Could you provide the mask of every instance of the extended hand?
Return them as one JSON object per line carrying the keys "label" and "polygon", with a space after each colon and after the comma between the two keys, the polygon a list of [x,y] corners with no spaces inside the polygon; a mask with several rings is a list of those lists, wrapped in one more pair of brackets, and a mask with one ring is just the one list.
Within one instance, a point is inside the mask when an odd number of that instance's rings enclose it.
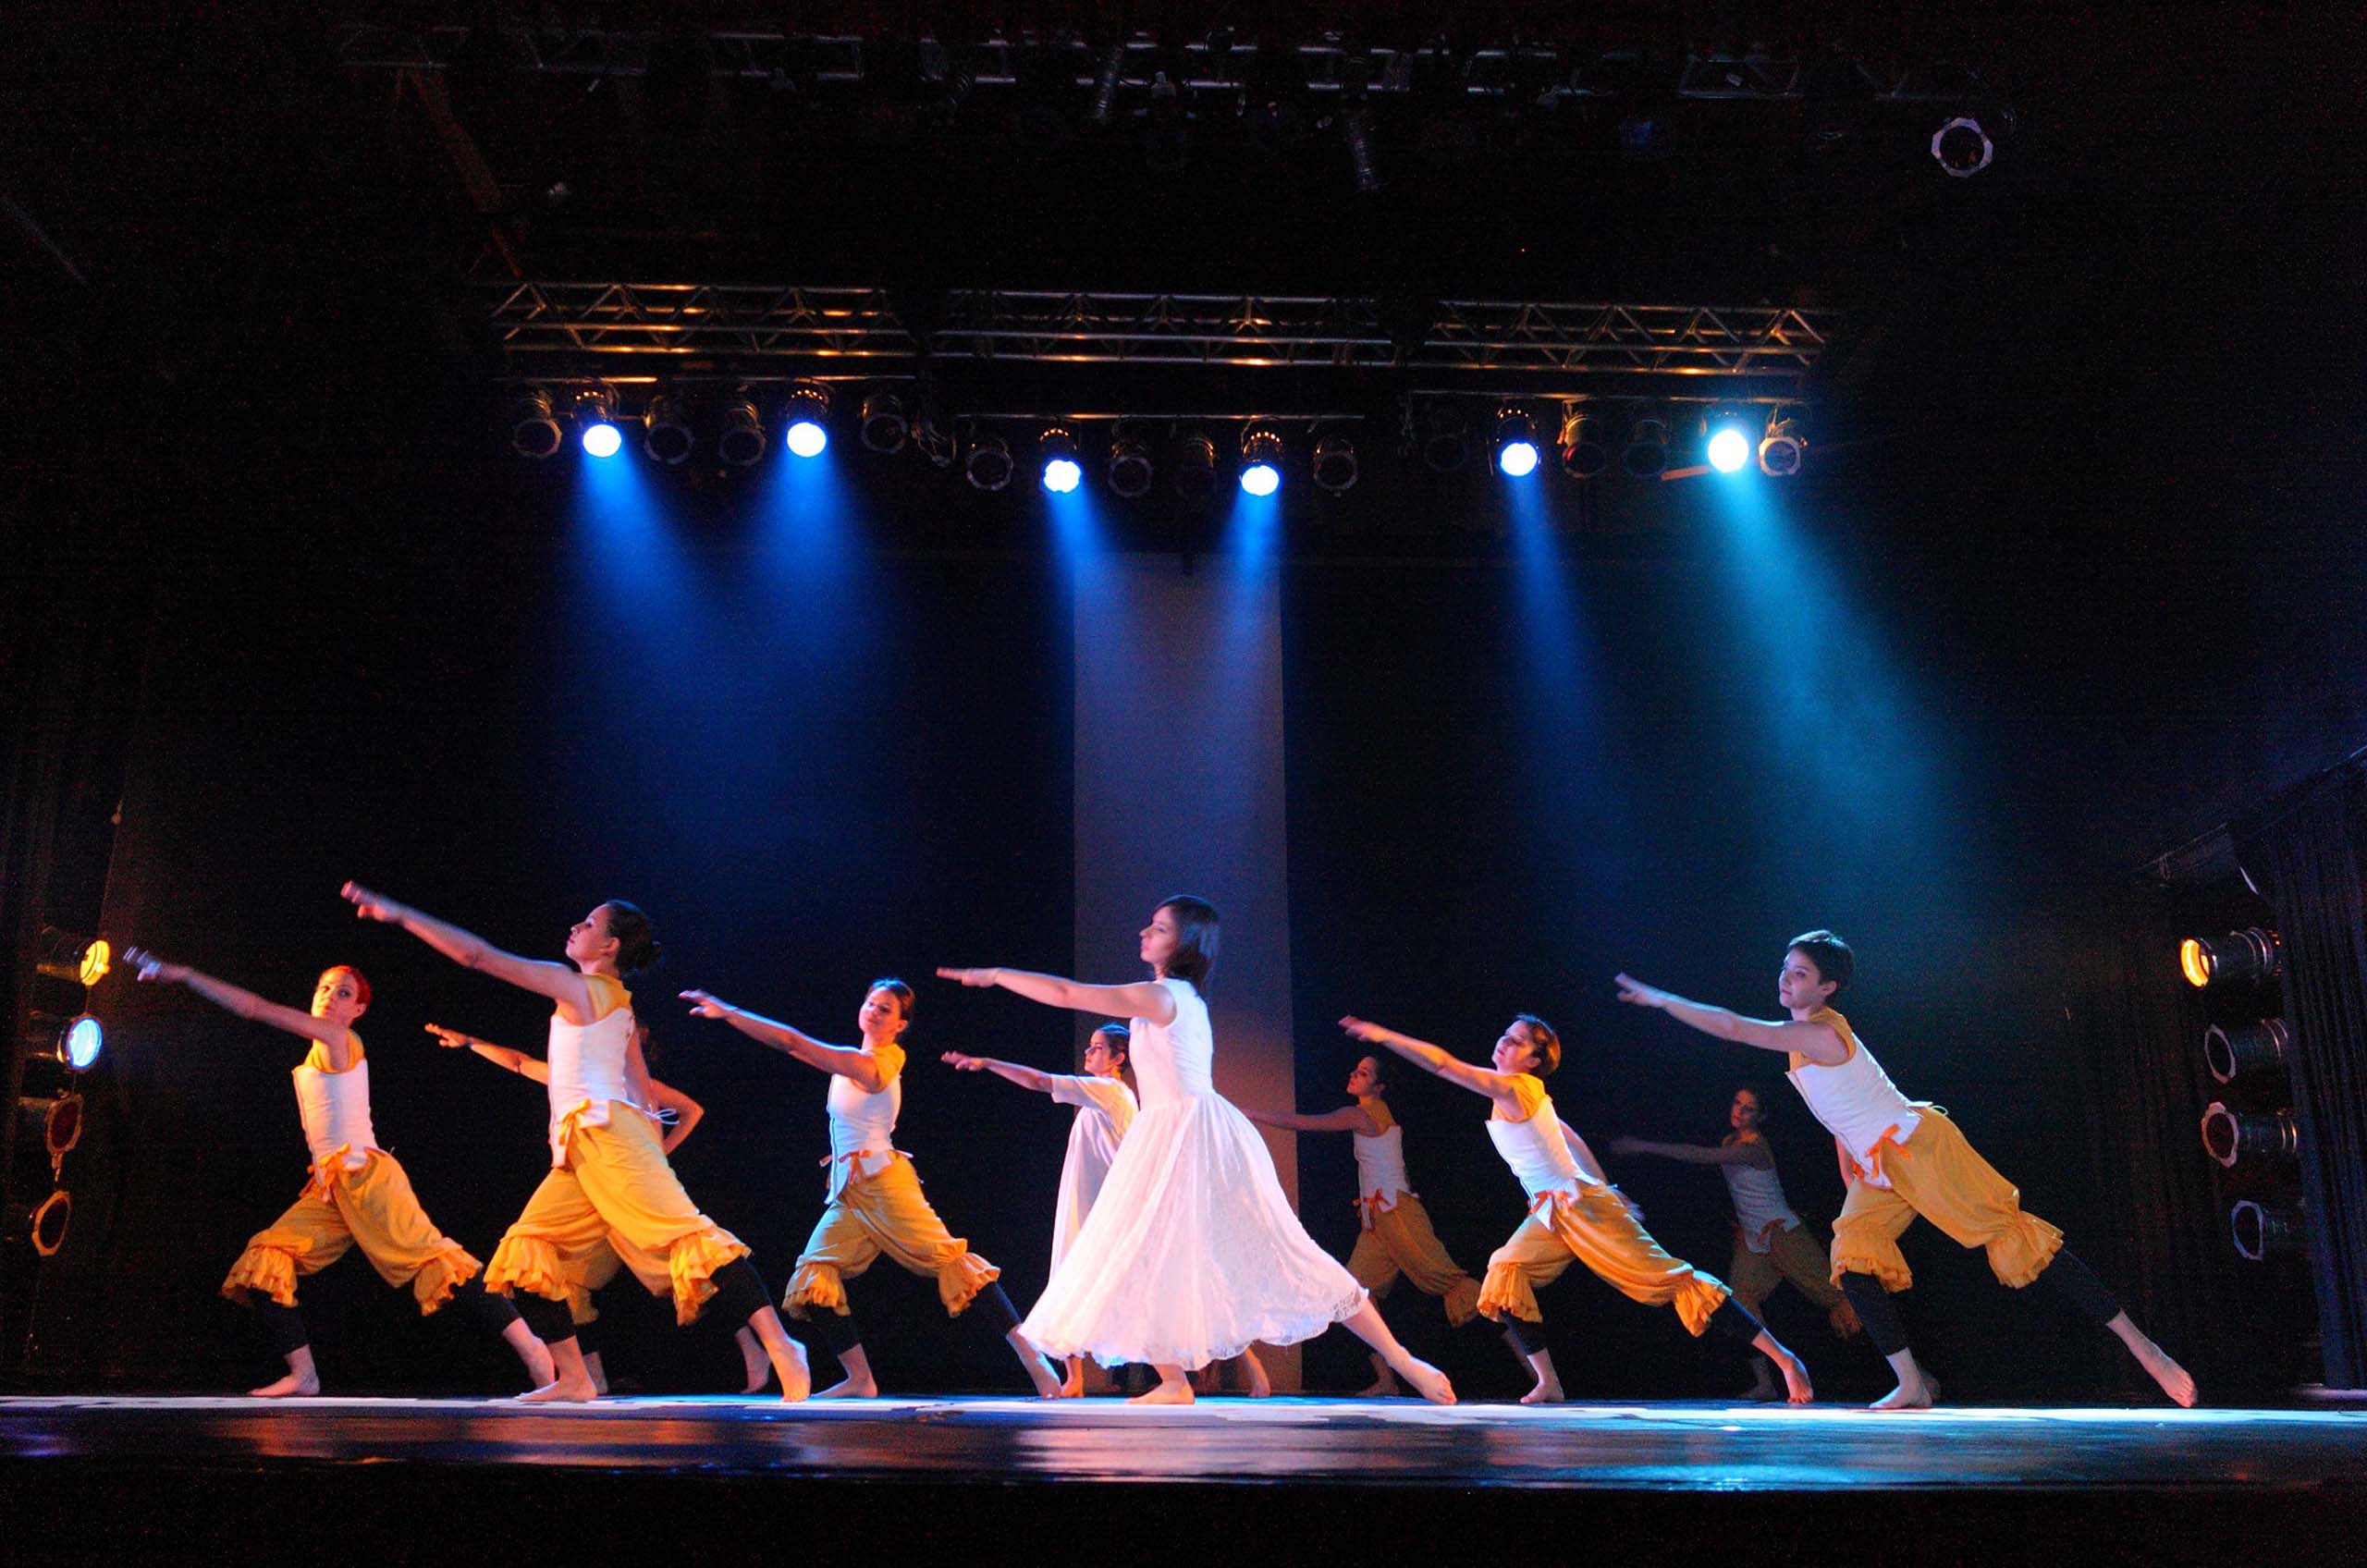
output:
{"label": "extended hand", "polygon": [[705,990],[690,989],[680,992],[681,998],[692,1003],[691,1012],[693,1016],[712,1019],[724,1019],[731,1010],[730,1006]]}
{"label": "extended hand", "polygon": [[360,917],[381,922],[393,922],[399,918],[402,907],[399,902],[369,889],[355,882],[348,881],[341,889],[341,896],[355,905]]}
{"label": "extended hand", "polygon": [[1662,1009],[1674,998],[1672,994],[1647,985],[1622,972],[1614,977],[1618,989],[1618,999],[1640,1006]]}
{"label": "extended hand", "polygon": [[137,978],[142,982],[180,983],[190,974],[186,966],[166,962],[144,949],[133,947],[127,949],[125,958],[134,967]]}
{"label": "extended hand", "polygon": [[441,1045],[448,1047],[464,1047],[472,1045],[472,1037],[460,1032],[430,1023],[424,1025],[425,1031],[437,1037]]}
{"label": "extended hand", "polygon": [[999,983],[1000,972],[999,968],[956,968],[939,967],[935,971],[938,977],[955,981],[966,986],[978,987],[992,987]]}
{"label": "extended hand", "polygon": [[1349,1015],[1340,1019],[1340,1026],[1351,1036],[1366,1043],[1378,1043],[1391,1032],[1381,1025]]}
{"label": "extended hand", "polygon": [[941,1054],[941,1060],[958,1070],[974,1072],[982,1070],[986,1065],[986,1060],[958,1052],[949,1051]]}

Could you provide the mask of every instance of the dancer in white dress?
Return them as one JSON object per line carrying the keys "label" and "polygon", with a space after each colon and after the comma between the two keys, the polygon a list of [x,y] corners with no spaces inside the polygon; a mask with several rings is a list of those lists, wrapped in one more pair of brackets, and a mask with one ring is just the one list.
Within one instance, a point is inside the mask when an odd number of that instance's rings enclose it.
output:
{"label": "dancer in white dress", "polygon": [[1181,895],[1162,901],[1141,935],[1140,955],[1155,977],[1131,986],[1092,986],[1048,974],[998,968],[938,970],[939,976],[975,986],[1000,986],[1047,1005],[1131,1019],[1131,1052],[1143,1106],[1121,1147],[1098,1200],[1020,1332],[1052,1355],[1091,1354],[1105,1365],[1149,1363],[1161,1379],[1142,1403],[1189,1403],[1194,1397],[1184,1371],[1245,1352],[1256,1341],[1285,1344],[1313,1337],[1338,1321],[1382,1354],[1392,1369],[1434,1403],[1452,1403],[1455,1395],[1442,1372],[1405,1352],[1347,1269],[1312,1243],[1282,1194],[1270,1155],[1257,1130],[1212,1087],[1213,1044],[1205,1003],[1196,987],[1214,960],[1219,930],[1216,911],[1203,900]]}
{"label": "dancer in white dress", "polygon": [[[943,1061],[965,1072],[984,1071],[1075,1108],[1058,1191],[1051,1251],[1051,1269],[1055,1274],[1102,1186],[1121,1142],[1138,1111],[1138,1101],[1122,1076],[1129,1060],[1129,1031],[1125,1025],[1110,1023],[1100,1026],[1085,1050],[1083,1074],[1054,1074],[1021,1064],[956,1052],[942,1052]],[[1083,1356],[1067,1357],[1062,1397],[1083,1395]]]}

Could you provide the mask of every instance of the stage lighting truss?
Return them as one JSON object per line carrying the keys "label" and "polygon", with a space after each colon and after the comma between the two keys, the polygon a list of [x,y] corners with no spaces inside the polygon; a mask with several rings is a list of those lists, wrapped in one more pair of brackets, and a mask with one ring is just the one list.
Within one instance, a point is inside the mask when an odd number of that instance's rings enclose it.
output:
{"label": "stage lighting truss", "polygon": [[2273,1018],[2233,1027],[2214,1023],[2206,1030],[2202,1048],[2207,1068],[2215,1082],[2225,1086],[2239,1082],[2279,1089],[2288,1081],[2287,1050],[2291,1038],[2284,1018]]}
{"label": "stage lighting truss", "polygon": [[1178,495],[1188,501],[1205,499],[1213,494],[1216,484],[1217,454],[1214,441],[1204,430],[1188,430],[1179,437],[1173,483]]}
{"label": "stage lighting truss", "polygon": [[1516,406],[1507,406],[1497,412],[1491,446],[1495,466],[1506,477],[1524,478],[1533,473],[1539,463],[1534,421],[1526,410]]}
{"label": "stage lighting truss", "polygon": [[728,466],[742,468],[752,466],[762,459],[767,447],[767,435],[763,418],[753,398],[742,394],[726,400],[717,410],[717,457]]}
{"label": "stage lighting truss", "polygon": [[1609,467],[1612,459],[1606,418],[1600,410],[1587,404],[1571,405],[1564,413],[1556,445],[1564,472],[1571,478],[1585,481],[1596,478]]}
{"label": "stage lighting truss", "polygon": [[982,492],[1000,492],[1009,485],[1013,475],[1014,463],[1008,442],[1000,435],[986,434],[973,435],[963,459],[965,480],[974,488]]}
{"label": "stage lighting truss", "polygon": [[72,1204],[69,1193],[61,1188],[54,1190],[38,1201],[10,1199],[5,1207],[5,1218],[0,1219],[0,1239],[10,1244],[28,1242],[39,1257],[49,1258],[62,1249],[69,1228]]}
{"label": "stage lighting truss", "polygon": [[2276,933],[2255,925],[2217,939],[2186,938],[2179,948],[2180,969],[2188,982],[2198,988],[2215,986],[2258,986],[2278,978],[2282,966],[2282,941]]}
{"label": "stage lighting truss", "polygon": [[576,394],[572,413],[583,448],[587,455],[599,459],[613,458],[621,449],[622,436],[614,421],[616,399],[614,392],[606,386],[596,385],[583,388]]}
{"label": "stage lighting truss", "polygon": [[546,459],[558,454],[564,443],[564,432],[555,413],[551,396],[545,388],[530,386],[510,398],[507,412],[511,450],[519,456],[535,459]]}
{"label": "stage lighting truss", "polygon": [[1944,121],[1931,138],[1931,154],[1949,178],[1969,178],[1989,167],[1994,156],[1994,144],[1978,119],[1968,115],[1957,115]]}
{"label": "stage lighting truss", "polygon": [[1318,488],[1331,494],[1343,494],[1354,487],[1359,476],[1359,463],[1355,446],[1351,438],[1342,434],[1332,433],[1320,435],[1314,442],[1310,460],[1310,478]]}
{"label": "stage lighting truss", "polygon": [[1155,482],[1155,472],[1150,446],[1143,438],[1122,430],[1112,441],[1105,468],[1106,483],[1112,493],[1123,498],[1137,499],[1148,494]]}
{"label": "stage lighting truss", "polygon": [[660,393],[651,398],[643,416],[643,449],[649,459],[666,466],[678,465],[687,460],[694,446],[693,432],[678,398]]}
{"label": "stage lighting truss", "polygon": [[2296,1160],[2299,1151],[2298,1129],[2292,1112],[2286,1108],[2265,1112],[2236,1109],[2220,1101],[2209,1105],[2201,1121],[2201,1133],[2206,1152],[2222,1166],[2232,1170],[2242,1164],[2249,1168],[2282,1167]]}
{"label": "stage lighting truss", "polygon": [[1768,477],[1785,478],[1796,476],[1804,467],[1808,443],[1803,422],[1793,410],[1777,410],[1771,413],[1766,428],[1758,444],[1757,454],[1760,471]]}
{"label": "stage lighting truss", "polygon": [[901,398],[893,392],[883,389],[871,392],[863,400],[860,412],[860,439],[865,447],[876,452],[891,455],[901,450],[907,443],[910,428]]}
{"label": "stage lighting truss", "polygon": [[2247,1198],[2232,1205],[2229,1216],[2231,1241],[2238,1254],[2249,1261],[2263,1262],[2275,1256],[2288,1256],[2301,1252],[2304,1233],[2302,1217],[2297,1208],[2283,1206],[2270,1207]]}
{"label": "stage lighting truss", "polygon": [[785,446],[793,457],[809,459],[820,456],[828,445],[828,422],[832,405],[831,391],[826,383],[805,379],[791,385],[783,400],[781,413]]}

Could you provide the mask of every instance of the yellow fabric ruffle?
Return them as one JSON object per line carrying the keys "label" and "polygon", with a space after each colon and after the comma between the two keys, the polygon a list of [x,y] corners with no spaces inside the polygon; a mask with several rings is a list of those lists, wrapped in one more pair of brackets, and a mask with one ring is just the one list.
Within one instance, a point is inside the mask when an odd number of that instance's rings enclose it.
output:
{"label": "yellow fabric ruffle", "polygon": [[[571,1316],[593,1311],[582,1279],[565,1267],[558,1248],[542,1237],[519,1233],[514,1230],[502,1239],[485,1270],[485,1289],[504,1296],[519,1290],[569,1305]],[[576,1321],[590,1320],[578,1315]]]}
{"label": "yellow fabric ruffle", "polygon": [[1636,1302],[1673,1306],[1689,1334],[1699,1336],[1730,1292],[1721,1281],[1670,1256],[1657,1244],[1613,1189],[1588,1182],[1574,1197],[1551,1192],[1538,1199],[1529,1217],[1490,1258],[1477,1310],[1496,1321],[1508,1313],[1531,1323],[1543,1319],[1534,1291],[1556,1279],[1574,1260]]}
{"label": "yellow fabric ruffle", "polygon": [[1527,1275],[1519,1261],[1491,1261],[1476,1304],[1478,1313],[1493,1321],[1502,1321],[1508,1314],[1527,1322],[1542,1322],[1542,1314]]}
{"label": "yellow fabric ruffle", "polygon": [[842,1276],[836,1266],[819,1261],[803,1261],[796,1267],[781,1302],[782,1309],[794,1318],[804,1319],[812,1309],[828,1310],[846,1317],[851,1313]]}
{"label": "yellow fabric ruffle", "polygon": [[964,1250],[958,1257],[938,1267],[936,1277],[941,1301],[950,1316],[958,1317],[986,1287],[1000,1280],[1000,1268],[975,1253]]}
{"label": "yellow fabric ruffle", "polygon": [[803,1318],[815,1308],[848,1314],[844,1280],[862,1275],[883,1254],[912,1273],[935,1279],[949,1316],[960,1315],[981,1291],[1000,1278],[1000,1268],[970,1250],[965,1240],[952,1235],[928,1203],[909,1160],[900,1156],[877,1172],[852,1176],[828,1205],[801,1253],[781,1305],[793,1317]]}
{"label": "yellow fabric ruffle", "polygon": [[719,1228],[711,1226],[704,1231],[677,1239],[666,1254],[678,1324],[688,1325],[696,1320],[717,1291],[713,1276],[737,1260],[750,1255],[751,1247]]}
{"label": "yellow fabric ruffle", "polygon": [[423,1316],[432,1315],[449,1301],[455,1292],[483,1270],[484,1264],[456,1243],[421,1267],[411,1280],[411,1288]]}
{"label": "yellow fabric ruffle", "polygon": [[250,1292],[259,1292],[284,1307],[293,1307],[296,1303],[295,1288],[298,1272],[294,1248],[250,1243],[232,1266],[220,1288],[223,1296],[241,1305],[249,1304]]}
{"label": "yellow fabric ruffle", "polygon": [[2012,1289],[2026,1286],[2042,1273],[2062,1246],[2062,1233],[2055,1226],[2021,1209],[2018,1191],[1981,1158],[1940,1108],[1915,1101],[1922,1116],[1916,1132],[1885,1160],[1888,1190],[1853,1182],[1834,1230],[1831,1277],[1835,1283],[1847,1272],[1871,1273],[1891,1292],[1908,1289],[1913,1278],[1896,1243],[1917,1218],[1926,1219],[1961,1245],[1983,1248],[1997,1280]]}

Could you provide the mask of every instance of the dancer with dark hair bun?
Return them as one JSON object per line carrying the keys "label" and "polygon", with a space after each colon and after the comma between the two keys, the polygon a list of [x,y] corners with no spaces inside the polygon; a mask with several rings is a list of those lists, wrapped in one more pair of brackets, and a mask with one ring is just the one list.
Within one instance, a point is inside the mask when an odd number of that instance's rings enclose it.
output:
{"label": "dancer with dark hair bun", "polygon": [[486,1271],[486,1288],[506,1293],[523,1289],[521,1309],[552,1350],[557,1375],[526,1400],[581,1401],[597,1397],[570,1320],[584,1306],[593,1266],[609,1247],[654,1295],[671,1294],[679,1324],[694,1322],[712,1298],[755,1331],[791,1402],[807,1398],[811,1385],[803,1351],[788,1334],[748,1256],[749,1247],[696,1209],[668,1163],[648,1107],[652,1096],[621,973],[645,968],[658,954],[647,916],[621,900],[601,903],[568,932],[565,963],[533,961],[497,949],[484,939],[351,882],[343,890],[362,917],[399,925],[453,961],[555,1001],[546,1065],[552,1167],[500,1243]]}
{"label": "dancer with dark hair bun", "polygon": [[1200,990],[1217,952],[1219,925],[1216,909],[1198,898],[1182,894],[1162,901],[1140,935],[1140,957],[1153,971],[1150,981],[1106,986],[1010,968],[938,969],[938,975],[975,987],[999,986],[1047,1006],[1131,1019],[1131,1055],[1142,1092],[1142,1108],[1120,1148],[1098,1201],[1021,1329],[1032,1343],[1061,1356],[1090,1354],[1105,1365],[1151,1364],[1161,1380],[1137,1403],[1190,1403],[1195,1396],[1184,1371],[1242,1354],[1257,1341],[1283,1344],[1312,1338],[1338,1321],[1381,1353],[1390,1367],[1434,1403],[1453,1403],[1454,1392],[1442,1372],[1405,1352],[1352,1275],[1311,1241],[1284,1196],[1264,1139],[1212,1084],[1213,1039]]}
{"label": "dancer with dark hair bun", "polygon": [[322,1390],[306,1328],[296,1305],[297,1280],[330,1266],[356,1245],[388,1285],[411,1287],[423,1315],[433,1314],[457,1293],[484,1326],[501,1336],[520,1357],[534,1387],[550,1381],[553,1358],[508,1302],[473,1282],[484,1266],[435,1228],[419,1204],[403,1167],[376,1142],[371,1113],[368,1064],[354,1023],[367,1011],[372,991],[360,971],[341,964],[321,974],[309,1013],[268,1001],[251,992],[134,947],[126,955],[141,981],[181,985],[239,1017],[313,1041],[311,1051],[292,1073],[305,1140],[313,1158],[312,1178],[290,1208],[250,1240],[221,1286],[224,1296],[255,1308],[288,1369],[285,1377],[250,1391],[261,1398],[317,1395]]}
{"label": "dancer with dark hair bun", "polygon": [[1907,1289],[1913,1277],[1896,1242],[1918,1217],[1925,1218],[1964,1246],[1983,1248],[1997,1280],[2017,1289],[2040,1281],[2080,1316],[2113,1332],[2175,1403],[2190,1407],[2196,1395],[2192,1377],[2136,1326],[2107,1288],[2067,1246],[2058,1228],[2021,1209],[2018,1191],[1976,1153],[1940,1106],[1906,1099],[1832,1003],[1854,975],[1854,956],[1846,941],[1821,928],[1789,942],[1779,972],[1778,999],[1788,1018],[1760,1022],[1674,995],[1621,974],[1615,978],[1620,1000],[1665,1011],[1683,1024],[1715,1037],[1786,1055],[1787,1075],[1820,1121],[1832,1133],[1848,1191],[1830,1250],[1832,1274],[1899,1380],[1874,1409],[1924,1408],[1935,1403],[1937,1386],[1916,1360],[1888,1293]]}
{"label": "dancer with dark hair bun", "polygon": [[781,1305],[794,1317],[815,1323],[816,1334],[840,1360],[845,1377],[817,1398],[875,1398],[879,1388],[849,1305],[844,1280],[863,1274],[883,1252],[910,1272],[935,1279],[948,1317],[959,1317],[975,1303],[1008,1342],[1041,1397],[1058,1397],[1062,1379],[1019,1331],[1019,1316],[999,1281],[1000,1270],[951,1233],[927,1201],[909,1158],[892,1143],[902,1103],[903,1035],[910,1023],[914,993],[903,981],[884,977],[868,986],[857,1018],[862,1047],[829,1047],[787,1024],[740,1009],[701,989],[682,991],[694,1017],[724,1020],[744,1035],[830,1075],[826,1102],[831,1149],[825,1211],[802,1252]]}

